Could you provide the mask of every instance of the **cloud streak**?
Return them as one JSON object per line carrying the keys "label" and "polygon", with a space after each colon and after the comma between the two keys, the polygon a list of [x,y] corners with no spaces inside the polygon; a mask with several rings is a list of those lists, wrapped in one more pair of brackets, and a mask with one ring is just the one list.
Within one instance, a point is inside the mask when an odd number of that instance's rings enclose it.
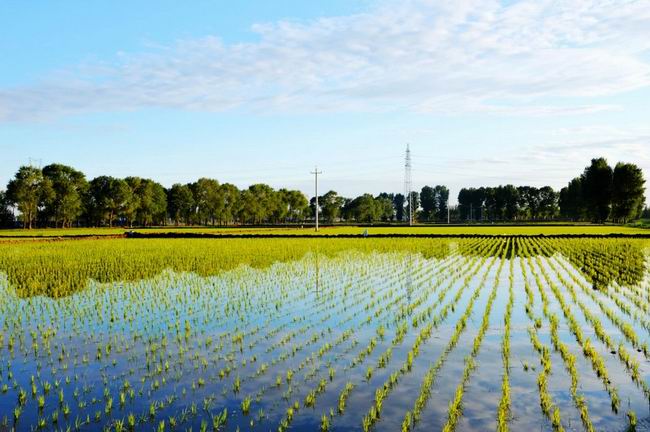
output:
{"label": "cloud streak", "polygon": [[299,22],[285,21],[254,25],[259,40],[251,43],[225,44],[216,36],[184,41],[144,53],[121,54],[110,64],[85,65],[18,87],[0,87],[0,122],[32,121],[82,113],[157,108],[217,112],[237,109],[252,112],[343,112],[403,111],[460,114],[477,112],[501,115],[551,116],[579,114],[622,109],[618,106],[593,102],[593,98],[620,94],[650,86],[649,39],[650,9],[644,1],[618,2],[590,0],[563,2],[536,0],[523,0],[507,6],[495,1],[464,0],[445,2],[422,0],[382,2],[364,13]]}

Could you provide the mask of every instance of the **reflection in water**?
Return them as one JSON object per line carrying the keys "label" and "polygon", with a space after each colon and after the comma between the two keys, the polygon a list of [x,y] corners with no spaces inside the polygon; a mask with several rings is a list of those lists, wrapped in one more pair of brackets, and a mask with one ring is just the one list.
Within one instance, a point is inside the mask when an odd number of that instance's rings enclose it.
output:
{"label": "reflection in water", "polygon": [[[636,285],[642,280],[646,267],[644,251],[649,245],[648,240],[634,239],[582,239],[560,238],[547,239],[541,238],[529,238],[524,241],[508,243],[506,258],[527,256],[534,246],[536,255],[550,257],[558,253],[567,257],[586,279],[590,281],[595,289],[605,289],[613,282],[622,285]],[[463,241],[458,243],[458,248],[463,255],[491,257],[495,255],[495,249],[475,249],[470,242]],[[507,238],[495,240],[506,243]]]}
{"label": "reflection in water", "polygon": [[[648,339],[640,307],[650,284],[642,242],[617,242],[604,245],[543,239],[526,243],[485,239],[401,243],[391,238],[392,247],[365,238],[358,249],[335,250],[325,243],[270,253],[287,260],[271,263],[247,250],[243,257],[231,243],[227,252],[239,258],[223,263],[217,276],[203,277],[196,273],[162,271],[151,278],[118,284],[94,282],[62,299],[15,296],[9,277],[0,281],[0,388],[7,383],[5,394],[0,394],[0,422],[6,414],[9,428],[14,424],[12,416],[23,391],[27,396],[15,426],[28,430],[46,419],[49,428],[57,418],[57,428],[103,429],[135,417],[135,430],[169,429],[172,417],[178,430],[212,428],[226,408],[226,424],[217,430],[277,430],[291,416],[291,431],[319,431],[325,416],[332,430],[363,430],[363,418],[374,406],[378,391],[391,381],[375,431],[398,431],[405,416],[417,400],[425,374],[445,352],[446,357],[418,428],[438,430],[447,418],[446,410],[463,378],[464,360],[470,351],[492,288],[497,290],[489,326],[464,393],[461,430],[493,430],[501,385],[503,316],[510,277],[514,281],[515,293],[511,341],[512,430],[552,430],[540,407],[536,378],[542,367],[529,339],[528,327],[537,325],[527,314],[525,280],[536,291],[534,276],[551,279],[560,289],[555,293],[546,281],[533,295],[532,313],[541,319],[537,333],[552,352],[554,366],[547,386],[566,426],[582,422],[570,396],[571,380],[560,355],[550,341],[550,323],[544,316],[544,307],[557,316],[561,337],[577,360],[580,390],[584,395],[592,419],[598,430],[620,430],[630,408],[641,418],[648,416],[648,399],[617,356],[606,356],[604,362],[626,408],[617,413],[610,412],[608,395],[567,325],[557,296],[563,296],[598,352],[607,353],[606,346],[587,330],[590,326],[561,281],[571,273],[582,283],[591,282],[592,274],[610,274],[626,288],[592,292],[594,297],[615,306],[609,296],[630,305],[635,314],[612,309],[646,343]],[[586,293],[578,297],[597,313],[605,332],[633,354],[643,380],[649,382],[650,367],[643,354],[634,350],[630,341]],[[199,243],[188,260],[171,263],[195,269],[217,262],[214,243]],[[448,343],[460,327],[459,344]],[[352,385],[341,410],[341,393]],[[540,303],[540,292],[549,298],[547,307]],[[467,309],[467,326],[457,327]],[[622,269],[624,261],[631,260],[632,271]],[[134,257],[137,247],[121,258]],[[257,269],[240,263],[260,263]],[[520,258],[534,250],[531,260]],[[163,256],[180,257],[169,250]]]}

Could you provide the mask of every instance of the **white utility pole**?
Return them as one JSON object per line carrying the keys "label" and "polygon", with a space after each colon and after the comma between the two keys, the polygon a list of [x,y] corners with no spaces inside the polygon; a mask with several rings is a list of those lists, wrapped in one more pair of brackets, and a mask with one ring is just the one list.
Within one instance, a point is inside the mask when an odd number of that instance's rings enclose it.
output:
{"label": "white utility pole", "polygon": [[315,178],[315,231],[318,232],[319,228],[319,213],[318,192],[318,175],[323,173],[321,172],[323,171],[318,171],[317,165],[314,172],[311,172],[311,174],[314,174]]}
{"label": "white utility pole", "polygon": [[409,226],[413,226],[413,214],[412,189],[412,176],[411,169],[412,171],[411,158],[410,147],[408,143],[407,144],[405,159],[405,169],[404,190],[405,188],[404,196],[408,201],[408,218]]}

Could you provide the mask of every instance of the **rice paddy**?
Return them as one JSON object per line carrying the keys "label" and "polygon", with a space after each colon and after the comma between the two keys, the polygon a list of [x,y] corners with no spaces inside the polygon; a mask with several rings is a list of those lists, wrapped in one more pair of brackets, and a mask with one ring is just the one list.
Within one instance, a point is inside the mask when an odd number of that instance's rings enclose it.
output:
{"label": "rice paddy", "polygon": [[633,430],[650,416],[650,241],[642,239],[580,239],[508,236],[459,239],[145,239],[121,239],[0,243],[0,429],[33,430],[354,431]]}

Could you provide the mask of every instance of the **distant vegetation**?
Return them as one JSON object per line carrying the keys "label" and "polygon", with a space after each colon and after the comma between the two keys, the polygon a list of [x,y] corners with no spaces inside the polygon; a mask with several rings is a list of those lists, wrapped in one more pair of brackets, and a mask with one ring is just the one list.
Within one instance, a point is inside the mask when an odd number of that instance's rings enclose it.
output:
{"label": "distant vegetation", "polygon": [[[300,223],[314,221],[315,199],[308,200],[301,191],[284,189],[276,190],[265,184],[255,184],[241,190],[234,185],[205,177],[188,184],[174,184],[168,189],[153,180],[136,177],[119,178],[100,176],[88,181],[83,173],[71,167],[52,163],[42,169],[30,166],[20,167],[4,192],[0,191],[0,226],[10,227],[20,223],[23,227],[122,226],[268,224]],[[604,158],[592,159],[592,164],[558,193],[549,186],[541,187],[507,185],[495,187],[463,188],[458,195],[458,207],[448,208],[450,190],[445,186],[424,186],[420,192],[412,192],[407,198],[403,194],[383,193],[376,195],[364,194],[355,198],[346,198],[331,190],[319,198],[319,217],[328,223],[343,222],[363,223],[382,222],[400,222],[409,219],[409,209],[413,207],[415,219],[421,222],[457,222],[544,221],[562,220],[625,223],[643,216],[650,217],[650,211],[644,208],[644,180],[642,170],[634,164],[619,163],[612,169]]]}
{"label": "distant vegetation", "polygon": [[477,221],[488,220],[552,220],[559,217],[565,220],[603,222],[609,221],[623,223],[640,218],[644,214],[650,217],[650,210],[644,207],[644,180],[642,170],[634,164],[620,162],[612,169],[604,158],[594,159],[580,176],[576,177],[558,193],[548,186],[540,188],[525,186],[516,187],[512,185],[462,189],[458,197],[460,219]]}

